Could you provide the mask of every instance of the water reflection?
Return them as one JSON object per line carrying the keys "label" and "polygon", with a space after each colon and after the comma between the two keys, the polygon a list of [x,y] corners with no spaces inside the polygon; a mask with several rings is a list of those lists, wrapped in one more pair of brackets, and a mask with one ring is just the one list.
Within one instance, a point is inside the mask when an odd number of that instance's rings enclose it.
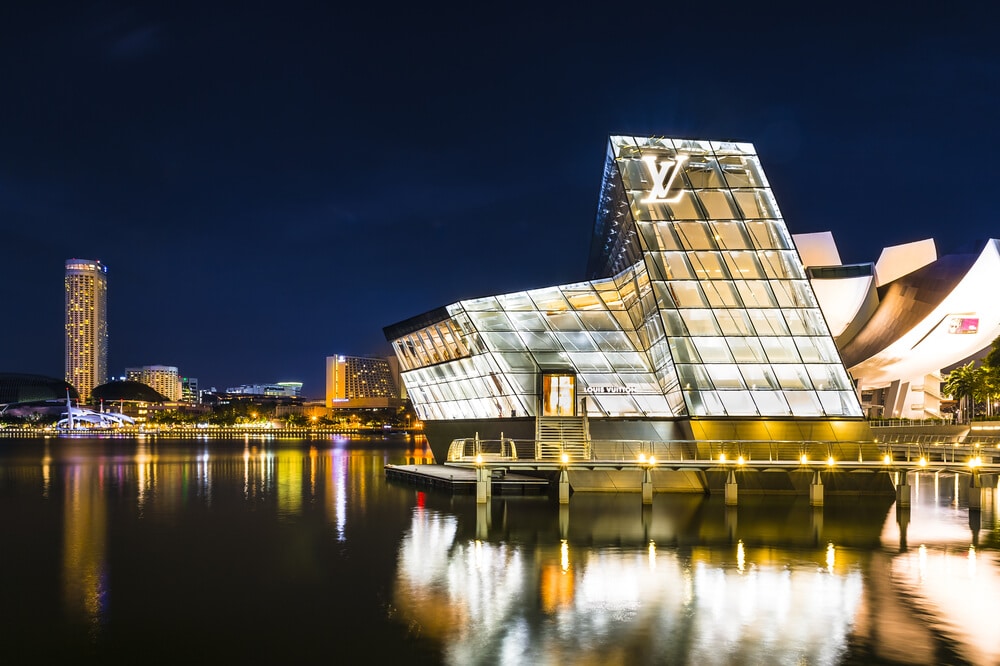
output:
{"label": "water reflection", "polygon": [[232,647],[258,641],[289,661],[327,655],[332,634],[340,651],[358,645],[357,661],[385,662],[371,655],[422,654],[414,663],[910,663],[1000,663],[1000,645],[989,622],[1000,613],[1000,568],[996,494],[985,495],[980,511],[969,511],[969,477],[929,474],[913,477],[913,506],[897,509],[890,498],[829,496],[825,507],[815,508],[804,498],[741,496],[739,507],[726,507],[720,497],[659,494],[646,506],[637,494],[575,494],[568,505],[547,497],[497,497],[481,505],[473,497],[426,491],[385,481],[384,464],[432,460],[428,448],[413,444],[392,450],[344,439],[283,444],[257,438],[227,441],[168,442],[149,438],[139,441],[34,441],[0,450],[0,523],[6,527],[0,583],[17,614],[0,618],[17,645],[37,644],[43,636],[79,648],[64,636],[85,633],[90,645],[107,645],[123,651],[101,653],[122,661],[127,647],[160,641],[167,626],[178,657],[198,648],[199,631],[223,635],[220,661],[237,661]]}
{"label": "water reflection", "polygon": [[[467,534],[460,518],[418,507],[400,550],[396,602],[414,619],[446,645],[449,663],[473,663],[493,654],[502,662],[719,663],[836,663],[844,656],[853,619],[862,600],[865,559],[856,551],[840,552],[831,541],[816,545],[812,508],[794,498],[747,500],[737,511],[700,496],[661,496],[644,509],[636,496],[576,495],[570,508],[506,503],[488,541],[482,506],[477,507],[474,535]],[[855,547],[875,543],[889,505],[883,502],[877,513],[863,521],[848,521],[856,506],[834,507],[821,531]],[[551,515],[551,535],[563,537],[545,543],[539,511]]]}
{"label": "water reflection", "polygon": [[[913,481],[925,490],[912,507],[920,519],[910,520],[910,510],[894,511],[891,498],[828,498],[826,507],[810,507],[806,498],[741,497],[739,507],[725,507],[719,498],[660,494],[650,507],[631,495],[574,494],[569,506],[540,505],[524,497],[477,505],[474,514],[438,512],[417,506],[400,551],[395,599],[408,618],[444,644],[448,663],[703,663],[1000,663],[1000,643],[990,625],[1000,613],[1000,567],[994,551],[987,555],[975,546],[973,524],[996,525],[995,503],[978,512],[959,507],[958,492],[941,495],[941,478],[930,475]],[[907,550],[907,538],[920,548]]]}

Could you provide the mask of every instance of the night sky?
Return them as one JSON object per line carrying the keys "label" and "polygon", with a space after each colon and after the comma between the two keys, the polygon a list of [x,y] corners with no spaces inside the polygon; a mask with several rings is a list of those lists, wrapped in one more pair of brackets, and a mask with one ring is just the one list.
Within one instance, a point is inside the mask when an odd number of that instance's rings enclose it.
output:
{"label": "night sky", "polygon": [[255,3],[174,2],[129,4],[80,2],[4,2],[0,8],[0,253],[4,271],[0,371],[63,376],[63,270],[67,258],[99,259],[109,267],[110,373],[150,364],[174,365],[205,387],[302,380],[306,397],[322,397],[326,355],[389,355],[382,327],[462,299],[583,280],[608,135],[623,134],[738,140],[755,143],[790,232],[833,231],[845,262],[874,261],[883,246],[934,237],[942,254],[981,238],[1000,236],[995,209],[1000,170],[1000,55],[991,3],[956,3],[917,9],[912,4],[661,2],[583,4],[560,10],[543,4]]}

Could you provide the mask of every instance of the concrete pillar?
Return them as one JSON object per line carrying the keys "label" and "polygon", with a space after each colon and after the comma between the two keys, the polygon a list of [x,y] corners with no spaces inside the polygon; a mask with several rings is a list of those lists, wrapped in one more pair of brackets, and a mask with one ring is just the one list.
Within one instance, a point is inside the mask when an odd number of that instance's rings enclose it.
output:
{"label": "concrete pillar", "polygon": [[644,505],[648,504],[652,504],[653,490],[653,486],[651,478],[651,471],[648,467],[643,470],[643,479],[641,484],[642,502]]}
{"label": "concrete pillar", "polygon": [[479,465],[476,469],[476,487],[477,503],[485,503],[489,501],[491,494],[491,481],[489,469]]}
{"label": "concrete pillar", "polygon": [[815,472],[814,475],[813,481],[810,487],[810,505],[816,507],[820,507],[824,505],[824,489],[820,472]]}
{"label": "concrete pillar", "polygon": [[488,540],[488,536],[490,523],[490,517],[489,506],[486,502],[477,504],[476,536],[477,540],[484,541]]}
{"label": "concrete pillar", "polygon": [[911,488],[907,482],[907,476],[906,472],[901,472],[899,475],[899,482],[896,487],[896,502],[898,507],[909,507],[911,502]]}
{"label": "concrete pillar", "polygon": [[738,488],[734,472],[730,470],[725,487],[725,504],[728,506],[733,506],[737,505],[738,495]]}
{"label": "concrete pillar", "polygon": [[896,508],[896,518],[899,529],[900,547],[900,552],[904,552],[908,549],[907,542],[907,531],[910,520],[910,510],[909,506],[901,506],[897,501]]}
{"label": "concrete pillar", "polygon": [[570,496],[570,485],[568,479],[568,473],[564,467],[560,472],[558,487],[559,487],[559,504],[568,504]]}
{"label": "concrete pillar", "polygon": [[811,517],[811,525],[813,533],[814,543],[815,545],[819,545],[823,536],[824,520],[824,512],[822,507],[814,505]]}

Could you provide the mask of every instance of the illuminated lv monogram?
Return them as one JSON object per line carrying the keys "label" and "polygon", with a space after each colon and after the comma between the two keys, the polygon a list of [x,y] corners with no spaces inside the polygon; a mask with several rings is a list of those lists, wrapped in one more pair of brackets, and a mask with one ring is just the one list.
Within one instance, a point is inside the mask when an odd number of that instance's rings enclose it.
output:
{"label": "illuminated lv monogram", "polygon": [[683,164],[689,156],[678,154],[674,160],[664,160],[658,163],[656,156],[646,156],[642,157],[653,180],[654,185],[647,198],[641,200],[641,203],[674,203],[680,200],[683,190],[679,191],[671,198],[668,194]]}

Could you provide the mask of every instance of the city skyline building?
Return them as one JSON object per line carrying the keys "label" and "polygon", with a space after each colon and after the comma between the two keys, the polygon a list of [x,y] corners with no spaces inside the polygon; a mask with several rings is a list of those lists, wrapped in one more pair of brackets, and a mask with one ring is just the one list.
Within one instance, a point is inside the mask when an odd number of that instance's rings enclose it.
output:
{"label": "city skyline building", "polygon": [[126,379],[130,381],[138,381],[153,389],[171,401],[175,402],[180,400],[182,395],[182,387],[178,367],[161,365],[149,365],[136,368],[126,368]]}
{"label": "city skyline building", "polygon": [[65,380],[75,387],[82,401],[88,401],[93,388],[107,381],[108,332],[107,311],[107,268],[99,260],[71,259],[65,262]]}
{"label": "city skyline building", "polygon": [[226,392],[235,395],[248,395],[274,397],[299,398],[301,395],[302,382],[275,382],[267,384],[246,384],[234,387],[227,388]]}
{"label": "city skyline building", "polygon": [[397,358],[369,357],[337,355],[326,357],[326,407],[330,409],[394,407],[400,405],[405,397],[400,388],[399,364]]}
{"label": "city skyline building", "polygon": [[859,401],[753,146],[747,143],[613,136],[609,142],[585,282],[460,301],[385,328],[385,334],[400,361],[403,381],[437,459],[442,461],[451,439],[474,436],[537,439],[542,418],[582,419],[583,437],[608,440],[707,441],[727,439],[771,441],[872,441]]}

